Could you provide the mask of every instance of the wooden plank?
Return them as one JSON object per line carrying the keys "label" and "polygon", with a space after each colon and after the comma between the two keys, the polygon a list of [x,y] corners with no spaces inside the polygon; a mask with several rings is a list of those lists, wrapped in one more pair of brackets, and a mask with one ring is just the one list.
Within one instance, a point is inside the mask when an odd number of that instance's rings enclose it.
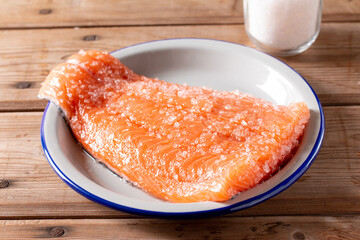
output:
{"label": "wooden plank", "polygon": [[[45,105],[45,101],[41,101],[35,98],[41,83],[52,68],[80,49],[93,49],[111,51],[134,44],[159,39],[187,37],[209,38],[230,41],[250,46],[254,46],[247,37],[243,26],[231,25],[213,26],[184,26],[150,27],[102,28],[91,28],[24,30],[12,30],[0,31],[0,111],[42,110]],[[322,29],[319,37],[314,46],[304,53],[297,56],[282,59],[305,77],[314,88],[324,105],[360,104],[360,86],[360,38],[359,23],[327,23],[322,25]]]}
{"label": "wooden plank", "polygon": [[305,217],[267,217],[253,218],[247,217],[225,218],[206,219],[185,221],[181,220],[168,221],[164,220],[140,219],[89,219],[43,220],[10,220],[0,221],[0,239],[34,239],[60,237],[63,239],[145,239],[149,240],[174,239],[220,239],[224,240],[235,239],[259,240],[270,239],[274,240],[287,239],[299,240],[306,239],[360,239],[360,231],[359,227],[360,221],[360,217]]}
{"label": "wooden plank", "polygon": [[[164,0],[159,0],[155,1],[149,0],[125,0],[121,1],[111,0],[103,1],[99,0],[87,1],[74,1],[70,0],[58,1],[37,0],[30,3],[26,0],[14,1],[1,0],[0,19],[0,28],[22,28],[88,26],[114,26],[137,25],[148,25],[189,24],[234,24],[243,23],[243,5],[241,0],[174,0],[170,1]],[[345,0],[324,0],[323,17],[323,21],[360,21],[360,1],[356,0],[351,1]]]}
{"label": "wooden plank", "polygon": [[[11,184],[6,188],[0,189],[0,219],[38,218],[53,217],[61,218],[130,217],[130,215],[95,204],[76,193],[60,180],[48,164],[43,154],[40,141],[39,131],[42,112],[28,112],[26,113],[0,113],[0,179],[7,179]],[[319,155],[305,175],[291,187],[277,196],[257,206],[232,214],[232,216],[299,215],[323,215],[360,214],[360,142],[360,105],[351,107],[325,107],[326,128],[326,134],[323,146]]]}
{"label": "wooden plank", "polygon": [[327,22],[330,21],[340,21],[344,22],[347,21],[359,21],[360,19],[360,1],[358,0],[324,0],[323,3],[323,21]]}
{"label": "wooden plank", "polygon": [[[52,68],[59,63],[64,61],[70,55],[76,52],[80,49],[93,49],[111,51],[134,44],[148,41],[167,38],[190,37],[213,38],[236,41],[240,39],[248,41],[244,30],[238,26],[183,26],[181,27],[154,27],[108,28],[82,28],[66,29],[20,30],[0,31],[0,110],[6,111],[13,110],[37,109],[40,110],[45,106],[36,97],[40,84]],[[19,87],[19,83],[28,83],[26,88]]]}

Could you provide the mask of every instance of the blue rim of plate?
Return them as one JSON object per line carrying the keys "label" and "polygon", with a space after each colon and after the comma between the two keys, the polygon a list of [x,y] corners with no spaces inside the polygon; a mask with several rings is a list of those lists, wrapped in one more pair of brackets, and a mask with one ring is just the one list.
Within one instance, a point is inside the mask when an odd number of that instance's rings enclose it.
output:
{"label": "blue rim of plate", "polygon": [[110,54],[126,49],[154,42],[155,42],[192,39],[190,40],[202,40],[222,42],[224,43],[238,45],[269,56],[275,60],[281,62],[295,72],[308,86],[316,100],[319,108],[320,120],[320,127],[316,141],[311,151],[301,166],[292,174],[287,178],[266,192],[243,201],[225,207],[207,210],[188,212],[165,212],[145,210],[126,206],[115,203],[100,197],[88,191],[77,184],[62,172],[62,171],[57,165],[49,152],[45,138],[44,125],[46,116],[51,102],[48,103],[44,111],[42,119],[40,132],[41,136],[41,141],[44,153],[50,165],[58,176],[69,186],[74,190],[88,199],[113,209],[122,211],[127,213],[151,217],[180,219],[183,218],[199,218],[215,216],[226,214],[245,209],[261,203],[275,196],[288,188],[300,178],[309,168],[318,154],[324,138],[325,128],[325,120],[322,106],[318,97],[309,83],[296,71],[286,63],[268,54],[247,46],[240,44],[221,40],[198,38],[178,38],[174,39],[157,40],[141,43],[130,46],[111,52]]}

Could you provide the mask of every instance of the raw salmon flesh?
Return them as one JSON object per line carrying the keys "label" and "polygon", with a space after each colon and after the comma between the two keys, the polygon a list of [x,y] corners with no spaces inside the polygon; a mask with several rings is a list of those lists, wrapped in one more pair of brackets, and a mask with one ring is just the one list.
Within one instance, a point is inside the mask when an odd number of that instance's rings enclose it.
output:
{"label": "raw salmon flesh", "polygon": [[310,115],[308,107],[303,102],[282,106],[238,92],[225,92],[171,83],[138,75],[125,66],[117,59],[105,52],[89,51],[81,51],[69,58],[67,62],[59,65],[52,70],[40,89],[39,97],[47,99],[58,105],[63,112],[76,138],[91,155],[106,165],[120,176],[145,191],[165,200],[173,202],[226,201],[243,191],[252,188],[276,173],[283,164],[287,161],[298,144]]}

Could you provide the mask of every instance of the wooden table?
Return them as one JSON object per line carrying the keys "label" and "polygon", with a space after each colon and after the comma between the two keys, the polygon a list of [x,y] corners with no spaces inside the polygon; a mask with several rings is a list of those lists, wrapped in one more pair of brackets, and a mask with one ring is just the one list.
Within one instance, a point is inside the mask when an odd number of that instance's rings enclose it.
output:
{"label": "wooden table", "polygon": [[16,1],[0,0],[0,201],[0,239],[42,238],[111,239],[293,239],[360,239],[360,0],[324,0],[323,20],[319,37],[315,44],[303,54],[282,59],[307,79],[318,95],[324,107],[326,122],[325,139],[320,153],[309,170],[291,187],[277,196],[257,206],[225,216],[198,220],[162,220],[139,217],[110,209],[92,202],[73,191],[54,173],[45,158],[40,141],[40,123],[46,101],[40,101],[36,97],[40,84],[52,68],[80,49],[91,49],[111,51],[134,44],[157,39],[191,37],[220,39],[252,46],[244,30],[242,12],[242,1],[226,0],[129,0],[117,1],[94,0],[34,1],[20,0]]}

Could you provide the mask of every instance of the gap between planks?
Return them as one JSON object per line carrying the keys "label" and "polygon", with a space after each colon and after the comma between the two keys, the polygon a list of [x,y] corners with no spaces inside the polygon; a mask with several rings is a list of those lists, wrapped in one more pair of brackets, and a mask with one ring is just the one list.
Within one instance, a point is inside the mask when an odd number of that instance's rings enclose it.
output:
{"label": "gap between planks", "polygon": [[[168,27],[175,26],[173,27],[180,26],[219,26],[223,25],[236,26],[240,26],[245,24],[242,22],[235,23],[233,22],[223,22],[219,23],[215,22],[208,22],[206,23],[170,23],[164,24],[160,23],[158,24],[124,24],[102,25],[73,25],[69,26],[65,25],[55,26],[42,26],[20,27],[14,26],[16,27],[0,27],[0,31],[23,30],[28,30],[49,29],[47,30],[54,29],[62,29],[83,28],[81,29],[90,28],[117,28],[121,27],[121,28],[144,27]],[[323,20],[322,23],[360,23],[360,20]]]}
{"label": "gap between planks", "polygon": [[[241,0],[202,0],[192,1],[174,0],[170,1],[162,0],[153,1],[149,0],[138,0],[135,5],[133,1],[99,0],[87,1],[85,5],[75,1],[54,1],[38,0],[30,4],[25,0],[20,0],[16,1],[3,1],[2,7],[0,13],[0,25],[3,29],[16,28],[66,27],[81,26],[120,26],[153,25],[151,26],[186,24],[204,24],[213,23],[218,24],[237,23],[243,23],[243,4]],[[359,1],[337,0],[324,0],[323,9],[323,22],[356,22],[360,21],[360,5]]]}
{"label": "gap between planks", "polygon": [[[38,112],[42,112],[44,111],[47,104],[47,102],[42,104],[38,102],[37,102],[33,105],[36,105],[32,108],[25,108],[21,106],[20,107],[10,108],[2,106],[5,104],[0,103],[0,113],[17,113],[34,112],[34,113]],[[322,104],[322,107],[332,108],[337,107],[356,107],[360,106],[360,104],[355,102],[353,103],[338,103],[340,104],[334,103],[328,103]]]}
{"label": "gap between planks", "polygon": [[170,218],[164,218],[138,215],[117,211],[122,214],[116,215],[93,215],[85,216],[75,215],[53,216],[26,215],[22,216],[5,216],[7,217],[0,216],[0,220],[20,220],[24,221],[29,220],[61,220],[72,219],[79,220],[92,219],[96,220],[117,219],[147,219],[170,220],[183,220],[187,221],[196,220],[206,219],[233,218],[265,218],[288,217],[331,217],[335,218],[342,217],[348,218],[359,217],[359,213],[333,213],[329,214],[325,213],[309,214],[280,214],[276,215],[268,214],[260,215],[262,214],[247,214],[241,215],[232,213],[228,214],[219,215],[202,217],[192,217]]}
{"label": "gap between planks", "polygon": [[[26,31],[29,30],[38,30],[49,29],[47,30],[56,29],[70,29],[77,28],[81,29],[102,28],[133,28],[140,27],[144,28],[151,27],[174,27],[185,26],[183,27],[190,26],[220,26],[224,25],[231,26],[241,26],[245,24],[241,23],[231,23],[233,22],[215,23],[217,22],[211,23],[212,22],[208,23],[195,23],[163,24],[150,24],[142,25],[144,24],[134,25],[95,25],[93,26],[83,25],[65,26],[67,25],[61,26],[54,26],[48,27],[50,26],[28,27],[0,27],[0,31],[22,30]],[[324,21],[323,23],[337,23],[340,21],[328,22]],[[352,21],[343,21],[346,22],[354,22]]]}

